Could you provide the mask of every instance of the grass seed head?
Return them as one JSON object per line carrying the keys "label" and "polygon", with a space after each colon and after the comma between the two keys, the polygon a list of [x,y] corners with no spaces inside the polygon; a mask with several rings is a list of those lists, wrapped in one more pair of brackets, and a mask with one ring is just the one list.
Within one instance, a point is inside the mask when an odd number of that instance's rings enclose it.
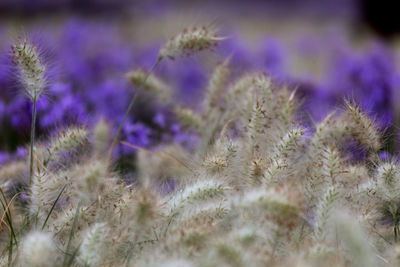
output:
{"label": "grass seed head", "polygon": [[38,49],[33,43],[33,42],[26,38],[20,38],[11,46],[12,62],[16,65],[18,73],[18,77],[27,95],[30,99],[35,100],[42,94],[46,86],[47,81],[46,76],[46,67]]}
{"label": "grass seed head", "polygon": [[166,42],[165,46],[160,50],[159,54],[159,58],[167,58],[174,59],[179,56],[187,56],[199,52],[203,50],[207,50],[217,46],[218,42],[226,38],[218,37],[217,33],[217,29],[211,27],[203,26],[201,27],[194,27],[190,29],[185,29],[180,33]]}

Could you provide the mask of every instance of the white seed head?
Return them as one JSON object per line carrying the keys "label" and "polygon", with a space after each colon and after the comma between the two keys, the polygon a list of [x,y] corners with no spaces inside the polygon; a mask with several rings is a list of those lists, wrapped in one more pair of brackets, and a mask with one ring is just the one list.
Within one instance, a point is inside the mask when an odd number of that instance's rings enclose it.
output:
{"label": "white seed head", "polygon": [[211,173],[217,173],[228,167],[229,163],[229,158],[224,155],[218,154],[210,154],[212,155],[207,155],[205,159],[204,158],[203,166]]}
{"label": "white seed head", "polygon": [[103,256],[102,248],[105,246],[104,241],[107,235],[108,229],[105,223],[95,223],[89,230],[86,234],[83,240],[79,250],[79,255],[78,260],[87,266],[97,266],[102,262]]}
{"label": "white seed head", "polygon": [[52,238],[50,234],[36,231],[30,233],[23,239],[22,244],[20,248],[20,252],[19,259],[21,263],[20,267],[21,266],[39,267],[54,266],[54,262],[56,258],[56,254],[55,247]]}
{"label": "white seed head", "polygon": [[[150,75],[152,76],[149,76],[144,87],[144,90],[148,91],[154,94],[155,97],[159,99],[165,103],[169,103],[171,101],[172,93],[172,89],[162,80],[154,75]],[[136,86],[140,86],[144,80],[147,75],[147,71],[146,71],[142,69],[137,69],[128,73],[127,76],[131,83]]]}
{"label": "white seed head", "polygon": [[378,151],[381,147],[380,132],[378,128],[370,118],[365,114],[361,110],[358,106],[350,102],[346,102],[347,108],[347,113],[349,117],[348,125],[349,123],[348,129],[353,136],[362,144],[374,151]]}
{"label": "white seed head", "polygon": [[82,127],[71,127],[66,130],[64,130],[57,135],[52,141],[48,150],[49,158],[48,160],[56,161],[64,152],[68,152],[73,149],[74,149],[83,144],[87,141],[87,137],[88,133],[86,129]]}
{"label": "white seed head", "polygon": [[192,109],[183,107],[175,107],[174,110],[174,114],[178,117],[179,121],[183,124],[183,126],[188,128],[191,129],[199,130],[201,129],[203,125],[203,121],[201,117]]}
{"label": "white seed head", "polygon": [[211,27],[201,26],[203,27],[194,27],[191,29],[184,29],[181,33],[170,39],[160,51],[159,54],[159,58],[163,58],[167,57],[171,59],[175,59],[176,57],[181,56],[189,55],[205,50],[209,49],[217,45],[218,41],[224,40],[226,38],[218,37],[217,34],[217,30]]}
{"label": "white seed head", "polygon": [[304,129],[299,127],[298,127],[288,131],[283,137],[276,147],[276,155],[280,155],[282,157],[287,158],[290,154],[295,152],[298,148],[302,138],[304,134]]}
{"label": "white seed head", "polygon": [[104,119],[100,119],[100,120],[96,125],[94,129],[94,151],[96,156],[100,156],[106,153],[107,148],[109,144],[110,138],[110,127]]}
{"label": "white seed head", "polygon": [[272,96],[272,85],[271,78],[267,74],[263,73],[253,73],[251,74],[247,74],[243,76],[233,83],[228,89],[228,93],[225,97],[227,98],[226,101],[229,105],[235,106],[240,105],[245,109],[252,108],[254,105],[254,94],[257,93],[262,100],[269,103],[269,101]]}
{"label": "white seed head", "polygon": [[263,188],[257,188],[247,192],[241,197],[236,197],[232,198],[232,205],[244,208],[259,207],[267,209],[291,209],[295,207],[295,203],[291,202],[285,194],[276,188],[271,187],[271,188],[267,190]]}
{"label": "white seed head", "polygon": [[322,241],[325,237],[327,231],[328,225],[328,219],[329,219],[331,215],[331,211],[334,205],[334,204],[338,197],[338,192],[335,187],[331,186],[326,189],[326,191],[319,201],[316,208],[315,215],[315,219],[314,231],[315,239],[318,241]]}
{"label": "white seed head", "polygon": [[174,194],[174,195],[167,203],[167,213],[173,215],[177,213],[181,209],[185,206],[191,204],[198,202],[205,202],[213,199],[217,199],[225,194],[229,189],[223,182],[216,180],[200,180],[192,184],[187,186],[183,189]]}
{"label": "white seed head", "polygon": [[207,88],[206,95],[203,102],[204,112],[210,112],[210,110],[219,106],[219,102],[223,92],[226,83],[229,77],[230,73],[229,62],[229,58],[224,61],[224,62],[220,64],[215,68],[213,73],[211,77]]}
{"label": "white seed head", "polygon": [[46,68],[38,50],[33,44],[30,40],[25,38],[17,40],[15,44],[11,46],[13,61],[17,65],[18,76],[23,86],[25,91],[29,98],[33,100],[37,99],[44,90],[47,82],[46,77]]}
{"label": "white seed head", "polygon": [[334,217],[333,216],[336,226],[336,230],[340,240],[342,240],[344,247],[341,251],[347,252],[347,255],[350,260],[350,265],[358,267],[367,267],[378,266],[377,262],[378,263],[375,250],[370,244],[369,240],[366,237],[359,222],[355,219],[353,214],[349,214],[343,211],[341,212],[337,212]]}
{"label": "white seed head", "polygon": [[62,187],[67,181],[66,179],[56,176],[50,174],[45,171],[39,169],[33,173],[32,179],[32,183],[30,189],[30,204],[29,206],[31,215],[37,215],[39,220],[43,220],[49,211],[57,195]]}
{"label": "white seed head", "polygon": [[257,139],[258,136],[261,135],[265,134],[265,123],[267,114],[265,109],[264,108],[264,101],[261,99],[257,98],[254,104],[253,108],[251,112],[251,116],[249,120],[248,129],[248,135],[250,139]]}
{"label": "white seed head", "polygon": [[377,168],[376,175],[378,186],[379,192],[382,198],[388,200],[397,201],[400,194],[400,187],[399,182],[400,174],[398,165],[394,162],[384,162]]}
{"label": "white seed head", "polygon": [[102,186],[105,186],[105,181],[112,181],[107,170],[107,166],[104,161],[98,160],[91,161],[85,162],[85,164],[79,165],[77,167],[70,175],[71,179],[73,179],[73,185],[72,185],[74,197],[78,198],[84,203],[91,202],[99,197],[99,193]]}

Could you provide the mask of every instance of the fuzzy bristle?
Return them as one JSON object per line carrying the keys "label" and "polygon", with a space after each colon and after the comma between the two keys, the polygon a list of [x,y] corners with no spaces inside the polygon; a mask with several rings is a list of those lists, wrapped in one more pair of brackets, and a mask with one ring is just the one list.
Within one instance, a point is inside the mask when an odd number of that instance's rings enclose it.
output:
{"label": "fuzzy bristle", "polygon": [[47,81],[46,76],[46,68],[37,47],[33,43],[33,42],[26,38],[22,38],[17,40],[15,44],[11,46],[13,61],[17,65],[19,79],[23,86],[28,97],[32,99],[37,99],[43,92],[46,86]]}
{"label": "fuzzy bristle", "polygon": [[159,55],[160,58],[168,58],[173,59],[179,56],[183,56],[188,55],[215,47],[219,41],[226,39],[218,36],[217,33],[218,31],[212,27],[203,26],[201,27],[194,27],[190,29],[185,29],[180,33],[174,37],[167,41],[164,47],[160,50]]}

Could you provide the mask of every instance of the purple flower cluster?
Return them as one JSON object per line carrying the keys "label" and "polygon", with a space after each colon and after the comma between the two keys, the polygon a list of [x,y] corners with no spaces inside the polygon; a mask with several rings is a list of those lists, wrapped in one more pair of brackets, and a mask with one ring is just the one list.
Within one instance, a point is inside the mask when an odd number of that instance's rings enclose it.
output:
{"label": "purple flower cluster", "polygon": [[[38,102],[38,108],[37,131],[39,135],[52,133],[60,128],[73,124],[84,124],[93,125],[103,117],[116,129],[135,90],[133,86],[129,84],[124,76],[126,72],[135,67],[148,67],[156,59],[160,44],[143,47],[136,46],[132,40],[126,39],[117,24],[109,23],[105,24],[90,22],[79,19],[71,19],[58,26],[41,31],[38,43],[48,56],[51,63],[49,67],[50,82],[45,97],[41,97]],[[0,78],[0,150],[5,151],[14,151],[27,142],[29,136],[31,112],[31,104],[18,87],[9,58],[4,56],[1,63]],[[181,131],[179,124],[171,116],[167,116],[165,108],[152,102],[148,99],[143,98],[138,101],[130,117],[125,125],[121,138],[133,144],[146,147],[165,141],[174,140],[188,146],[192,140],[191,134]],[[193,94],[198,93],[205,81],[205,71],[194,60],[174,63],[174,68],[160,68],[160,73],[173,78],[177,94],[181,96],[183,101],[193,102]],[[7,54],[7,36],[0,30],[0,44],[3,54]],[[0,163],[12,158],[10,154],[3,152]],[[133,152],[130,148],[125,152]]]}
{"label": "purple flower cluster", "polygon": [[[278,83],[284,83],[296,88],[303,101],[303,107],[309,117],[300,119],[310,122],[323,118],[328,112],[342,103],[344,98],[351,98],[360,103],[363,109],[375,116],[382,127],[386,127],[394,122],[396,91],[400,81],[397,73],[392,50],[382,44],[374,44],[361,51],[353,48],[342,37],[323,39],[304,38],[298,42],[294,48],[278,38],[260,38],[254,50],[239,35],[229,34],[231,38],[221,43],[216,52],[221,60],[230,56],[234,76],[254,70],[267,71]],[[50,84],[45,97],[40,98],[38,105],[37,131],[39,135],[48,135],[62,127],[72,124],[84,124],[93,125],[103,117],[116,129],[134,92],[135,88],[126,81],[124,74],[135,66],[149,68],[155,60],[162,40],[143,46],[137,45],[135,41],[138,36],[126,36],[123,27],[117,23],[90,22],[82,19],[69,19],[58,25],[41,30],[39,44],[50,56]],[[18,89],[8,56],[2,56],[0,64],[0,152],[0,163],[13,158],[5,151],[17,151],[21,155],[21,146],[27,142],[30,128],[31,106],[28,99]],[[141,94],[124,128],[121,138],[136,145],[147,147],[163,142],[174,140],[187,146],[193,145],[195,138],[192,134],[184,132],[166,106]],[[170,62],[163,62],[155,72],[171,83],[176,98],[186,105],[195,107],[206,85],[210,69],[196,58],[185,58]],[[311,72],[293,71],[293,58],[300,57],[304,59],[300,62],[317,61],[321,78],[316,79]],[[10,38],[0,28],[0,47],[6,55]],[[131,153],[132,149],[120,146],[116,153]]]}
{"label": "purple flower cluster", "polygon": [[378,122],[382,127],[386,127],[393,122],[395,115],[395,107],[396,91],[399,85],[399,73],[396,72],[395,55],[388,48],[381,44],[373,44],[362,53],[354,53],[354,51],[343,51],[332,58],[330,69],[328,72],[330,75],[327,82],[330,87],[330,91],[338,98],[345,96],[348,98],[353,98],[361,105],[364,110],[371,112],[371,115],[375,116]]}

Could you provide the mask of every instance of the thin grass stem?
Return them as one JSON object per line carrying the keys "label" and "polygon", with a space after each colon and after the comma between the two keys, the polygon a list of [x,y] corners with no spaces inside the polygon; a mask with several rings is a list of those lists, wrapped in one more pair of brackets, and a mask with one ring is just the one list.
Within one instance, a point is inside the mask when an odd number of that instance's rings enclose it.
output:
{"label": "thin grass stem", "polygon": [[36,115],[36,111],[37,99],[35,96],[32,100],[33,104],[32,117],[31,129],[30,142],[30,171],[29,180],[29,184],[30,186],[32,182],[33,170],[33,153],[34,147],[35,133]]}
{"label": "thin grass stem", "polygon": [[111,144],[110,150],[109,151],[108,158],[107,162],[110,163],[112,156],[112,154],[118,142],[119,137],[123,127],[128,117],[130,112],[134,105],[136,101],[140,91],[142,90],[145,85],[147,80],[151,74],[156,68],[161,61],[163,57],[158,57],[157,61],[155,63],[151,68],[150,70],[146,75],[142,82],[135,92],[135,93],[129,105],[119,126],[116,134]]}

